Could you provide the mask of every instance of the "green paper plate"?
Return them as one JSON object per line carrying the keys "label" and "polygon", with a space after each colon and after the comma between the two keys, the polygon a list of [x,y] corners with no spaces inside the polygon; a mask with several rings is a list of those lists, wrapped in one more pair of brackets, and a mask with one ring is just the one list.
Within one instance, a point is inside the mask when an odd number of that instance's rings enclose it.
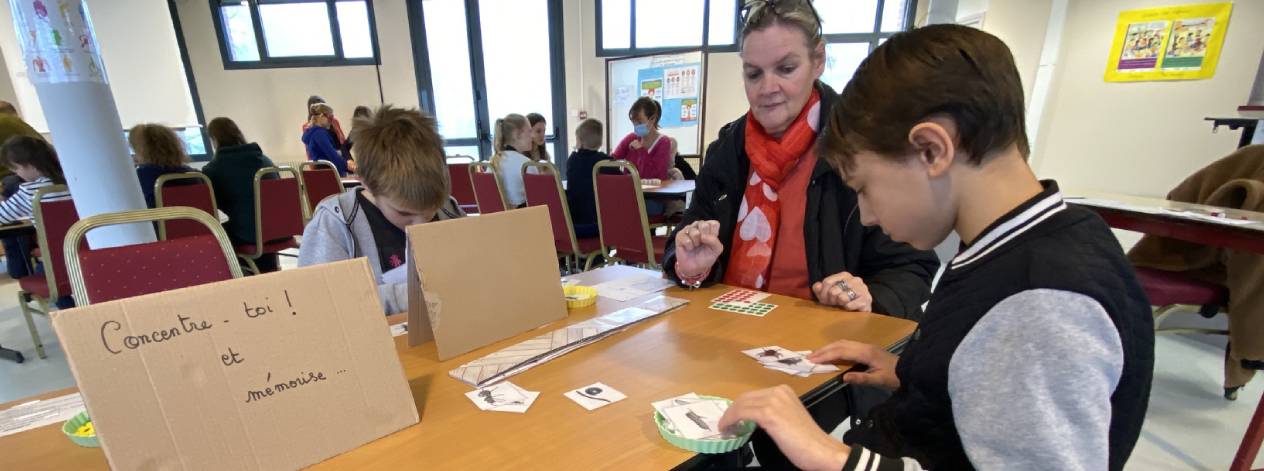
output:
{"label": "green paper plate", "polygon": [[97,436],[84,437],[74,435],[79,427],[89,422],[90,419],[86,411],[84,411],[71,418],[63,424],[62,431],[70,440],[79,446],[93,448],[99,448],[100,446]]}
{"label": "green paper plate", "polygon": [[[698,453],[709,454],[718,454],[731,452],[741,447],[747,443],[756,426],[753,422],[743,421],[740,425],[740,434],[734,438],[717,440],[713,439],[695,440],[685,438],[667,428],[665,418],[656,410],[654,414],[654,419],[661,436],[670,443],[679,448]],[[698,395],[703,399],[723,400],[731,405],[732,401],[724,398]]]}

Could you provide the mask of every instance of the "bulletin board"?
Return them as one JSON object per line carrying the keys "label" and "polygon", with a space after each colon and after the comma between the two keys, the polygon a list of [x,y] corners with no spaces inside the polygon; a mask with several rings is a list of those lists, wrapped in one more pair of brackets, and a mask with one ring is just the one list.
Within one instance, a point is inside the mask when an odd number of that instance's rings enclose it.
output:
{"label": "bulletin board", "polygon": [[1107,82],[1207,79],[1213,77],[1226,33],[1233,3],[1214,3],[1143,9],[1124,11],[1119,16],[1105,76]]}
{"label": "bulletin board", "polygon": [[628,112],[635,101],[642,96],[652,97],[662,105],[662,116],[660,120],[660,133],[676,139],[678,153],[684,155],[697,155],[702,153],[702,133],[704,126],[707,63],[705,54],[701,51],[686,52],[607,59],[606,137],[611,151],[625,135],[633,133],[633,126],[628,117]]}

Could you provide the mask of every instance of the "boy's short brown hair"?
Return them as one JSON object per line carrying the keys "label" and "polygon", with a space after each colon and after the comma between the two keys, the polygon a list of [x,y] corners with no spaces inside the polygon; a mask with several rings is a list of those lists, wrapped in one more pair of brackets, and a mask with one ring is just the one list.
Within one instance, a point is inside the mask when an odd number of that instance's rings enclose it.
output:
{"label": "boy's short brown hair", "polygon": [[860,65],[827,118],[818,145],[818,154],[837,168],[849,170],[855,153],[865,150],[886,156],[903,156],[911,151],[907,133],[915,126],[933,115],[946,115],[955,122],[957,129],[957,148],[968,154],[968,162],[977,165],[994,152],[1015,144],[1025,159],[1030,151],[1025,129],[1025,105],[1022,84],[1010,50],[999,38],[977,29],[958,25],[933,25],[894,35],[872,52]]}
{"label": "boy's short brown hair", "polygon": [[438,134],[435,118],[413,109],[400,109],[385,104],[368,118],[360,118],[351,138],[357,162],[357,171],[365,187],[375,194],[398,199],[415,210],[430,210],[440,208],[449,201],[450,183],[442,137]]}
{"label": "boy's short brown hair", "polygon": [[592,150],[599,149],[603,141],[603,124],[598,120],[589,118],[582,121],[576,128],[576,140],[579,148]]}

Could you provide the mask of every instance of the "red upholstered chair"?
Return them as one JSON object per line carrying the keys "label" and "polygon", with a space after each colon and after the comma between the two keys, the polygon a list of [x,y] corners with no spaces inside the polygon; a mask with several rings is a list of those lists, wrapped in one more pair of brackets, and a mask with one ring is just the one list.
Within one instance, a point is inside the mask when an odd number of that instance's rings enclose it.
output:
{"label": "red upholstered chair", "polygon": [[478,162],[469,165],[469,178],[476,197],[476,201],[480,214],[489,214],[504,211],[509,208],[496,173],[489,162]]}
{"label": "red upholstered chair", "polygon": [[[634,166],[624,161],[601,161],[593,168],[594,189],[602,251],[617,259],[630,263],[656,268],[660,267],[668,238],[661,236],[651,237],[640,182],[639,173]],[[601,172],[605,167],[621,170],[617,175]]]}
{"label": "red upholstered chair", "polygon": [[[39,258],[43,266],[43,273],[35,273],[19,279],[18,299],[39,358],[47,358],[33,318],[33,314],[48,315],[50,303],[63,296],[71,293],[71,285],[64,262],[63,251],[63,242],[70,227],[80,219],[72,200],[66,195],[68,188],[64,185],[54,185],[38,189],[33,198],[33,214],[36,225],[37,237],[40,245]],[[34,301],[40,305],[39,309],[32,308],[29,304]]]}
{"label": "red upholstered chair", "polygon": [[305,198],[305,220],[310,218],[321,201],[330,196],[340,194],[344,189],[341,178],[334,163],[324,160],[303,162],[300,166],[302,187]]}
{"label": "red upholstered chair", "polygon": [[[1229,471],[1250,471],[1261,447],[1264,442],[1264,400],[1261,400],[1257,406],[1229,469]],[[1261,471],[1257,467],[1256,471]]]}
{"label": "red upholstered chair", "polygon": [[[1139,282],[1153,306],[1157,307],[1154,313],[1155,334],[1179,334],[1190,333],[1228,335],[1228,330],[1191,327],[1163,327],[1162,322],[1176,312],[1196,312],[1209,319],[1226,309],[1229,303],[1229,291],[1225,286],[1194,278],[1187,274],[1142,267],[1134,267]],[[1236,400],[1239,388],[1224,388],[1224,398],[1231,400]]]}
{"label": "red upholstered chair", "polygon": [[[242,277],[242,273],[231,243],[217,219],[202,211],[184,207],[172,207],[103,214],[82,219],[69,228],[63,247],[67,269],[77,306],[81,306]],[[202,234],[147,243],[91,250],[83,242],[87,233],[99,227],[130,223],[178,220],[189,221],[202,227]]]}
{"label": "red upholstered chair", "polygon": [[584,259],[584,271],[588,270],[596,256],[601,253],[601,243],[599,238],[577,239],[559,174],[555,166],[547,162],[527,162],[522,170],[527,206],[548,206],[555,245],[558,255],[566,259],[568,268],[572,271],[578,268],[579,259]]}
{"label": "red upholstered chair", "polygon": [[[254,260],[265,255],[275,254],[284,250],[300,247],[294,237],[302,235],[304,228],[303,196],[301,189],[301,178],[299,173],[290,166],[266,167],[256,171],[254,182],[256,236],[254,243],[239,244],[235,246],[236,254],[246,261],[249,271],[258,275],[259,270]],[[270,175],[280,176],[287,173],[293,178],[264,178]]]}
{"label": "red upholstered chair", "polygon": [[473,157],[463,156],[447,157],[447,166],[450,178],[451,194],[463,211],[469,214],[478,213],[478,207],[474,189],[470,178],[469,167],[474,161]]}
{"label": "red upholstered chair", "polygon": [[[217,217],[218,211],[211,181],[207,176],[199,172],[182,173],[161,175],[155,183],[155,202],[157,208],[172,207],[191,207],[202,211],[213,217]],[[210,234],[203,225],[189,220],[162,221],[158,225],[158,239],[163,240]],[[180,181],[180,184],[171,184],[172,181]]]}

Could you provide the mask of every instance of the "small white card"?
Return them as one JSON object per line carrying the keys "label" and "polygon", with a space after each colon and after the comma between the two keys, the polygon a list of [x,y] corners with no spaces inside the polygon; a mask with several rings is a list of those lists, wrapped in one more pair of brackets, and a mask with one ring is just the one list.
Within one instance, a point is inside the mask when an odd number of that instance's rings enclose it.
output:
{"label": "small white card", "polygon": [[564,394],[567,397],[586,409],[591,411],[624,399],[627,396],[603,383],[598,382],[588,386],[570,391]]}
{"label": "small white card", "polygon": [[703,400],[693,403],[669,407],[663,410],[664,417],[671,423],[678,434],[687,439],[692,440],[718,438],[723,435],[719,428],[719,421],[727,408],[727,404],[723,401],[713,400]]}
{"label": "small white card", "polygon": [[479,408],[486,411],[525,413],[540,393],[528,391],[507,381],[505,381],[487,387],[468,392],[466,396]]}
{"label": "small white card", "polygon": [[806,359],[811,351],[790,351],[778,346],[770,346],[741,351],[746,355],[758,361],[766,368],[801,377],[806,377],[814,374],[834,372],[840,371],[838,367],[828,364],[817,364]]}
{"label": "small white card", "polygon": [[402,322],[402,323],[391,325],[390,329],[392,337],[396,337],[401,336],[407,333],[407,322]]}

